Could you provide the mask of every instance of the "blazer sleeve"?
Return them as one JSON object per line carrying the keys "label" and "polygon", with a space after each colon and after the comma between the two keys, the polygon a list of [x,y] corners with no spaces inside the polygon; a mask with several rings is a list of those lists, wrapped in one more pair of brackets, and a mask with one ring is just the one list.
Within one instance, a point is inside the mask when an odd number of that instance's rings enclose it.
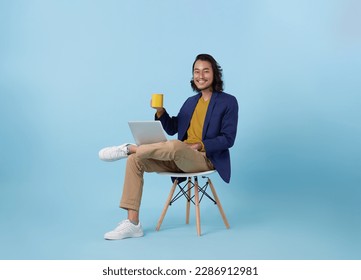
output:
{"label": "blazer sleeve", "polygon": [[162,115],[162,116],[158,118],[156,113],[155,116],[155,120],[157,120],[161,121],[163,128],[168,135],[175,135],[178,131],[178,118],[173,116],[171,118],[166,110]]}
{"label": "blazer sleeve", "polygon": [[186,100],[178,112],[177,116],[170,116],[166,110],[159,119],[155,113],[155,120],[160,120],[164,129],[168,135],[174,135],[178,132],[178,139],[182,141],[186,138],[186,134],[193,112],[198,100],[200,96],[199,94],[191,97]]}

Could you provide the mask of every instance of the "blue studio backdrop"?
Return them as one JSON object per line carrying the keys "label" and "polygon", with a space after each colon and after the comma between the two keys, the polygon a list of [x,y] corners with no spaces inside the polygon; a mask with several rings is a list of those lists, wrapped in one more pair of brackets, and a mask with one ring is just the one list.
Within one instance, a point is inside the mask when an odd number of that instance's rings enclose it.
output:
{"label": "blue studio backdrop", "polygon": [[[90,1],[0,0],[0,259],[360,259],[361,255],[361,174],[361,78],[361,3],[355,0],[288,1],[284,0],[236,1],[208,1],[124,0]],[[152,120],[154,112],[149,105],[151,93],[164,93],[166,109],[174,115],[188,96],[193,94],[190,85],[192,63],[198,53],[208,53],[214,56],[224,70],[225,91],[236,96],[240,107],[237,140],[232,150],[232,176],[230,184],[226,184],[216,175],[212,177],[231,226],[226,230],[215,206],[205,202],[201,209],[203,236],[197,238],[193,213],[190,225],[184,225],[185,205],[181,202],[170,207],[160,231],[154,229],[170,187],[170,179],[146,173],[141,219],[145,232],[144,238],[111,242],[103,240],[103,234],[114,227],[126,214],[118,208],[124,175],[125,161],[106,163],[98,160],[98,152],[102,147],[132,141],[127,120]],[[197,249],[184,251],[184,244]]]}

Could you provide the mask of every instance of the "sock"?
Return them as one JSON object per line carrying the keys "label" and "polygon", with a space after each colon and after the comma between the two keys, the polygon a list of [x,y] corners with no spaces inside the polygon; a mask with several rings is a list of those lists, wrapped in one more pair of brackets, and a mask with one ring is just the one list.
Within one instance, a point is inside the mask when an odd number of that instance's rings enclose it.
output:
{"label": "sock", "polygon": [[134,222],[136,221],[128,220],[134,225],[136,226],[140,223],[138,222]]}
{"label": "sock", "polygon": [[126,147],[127,155],[131,155],[130,154],[129,146],[132,144],[128,144]]}

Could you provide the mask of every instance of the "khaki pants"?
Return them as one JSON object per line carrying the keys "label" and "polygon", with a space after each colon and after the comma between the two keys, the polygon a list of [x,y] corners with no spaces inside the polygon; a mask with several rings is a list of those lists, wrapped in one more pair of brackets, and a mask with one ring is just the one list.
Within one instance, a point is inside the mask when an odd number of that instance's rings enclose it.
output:
{"label": "khaki pants", "polygon": [[170,141],[152,144],[143,145],[139,146],[136,153],[129,155],[127,160],[123,191],[120,206],[121,208],[139,211],[141,200],[144,181],[143,180],[144,172],[198,172],[211,170],[215,168],[206,156],[204,152],[200,152],[192,149],[184,142],[177,140],[170,140]]}

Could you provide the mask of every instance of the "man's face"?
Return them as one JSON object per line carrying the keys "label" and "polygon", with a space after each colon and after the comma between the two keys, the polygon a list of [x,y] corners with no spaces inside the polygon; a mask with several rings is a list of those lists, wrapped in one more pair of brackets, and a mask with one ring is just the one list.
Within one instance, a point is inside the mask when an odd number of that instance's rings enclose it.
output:
{"label": "man's face", "polygon": [[193,73],[193,79],[195,84],[197,88],[201,91],[209,89],[211,90],[212,89],[213,77],[214,76],[212,67],[210,62],[201,60],[197,60],[194,66]]}

